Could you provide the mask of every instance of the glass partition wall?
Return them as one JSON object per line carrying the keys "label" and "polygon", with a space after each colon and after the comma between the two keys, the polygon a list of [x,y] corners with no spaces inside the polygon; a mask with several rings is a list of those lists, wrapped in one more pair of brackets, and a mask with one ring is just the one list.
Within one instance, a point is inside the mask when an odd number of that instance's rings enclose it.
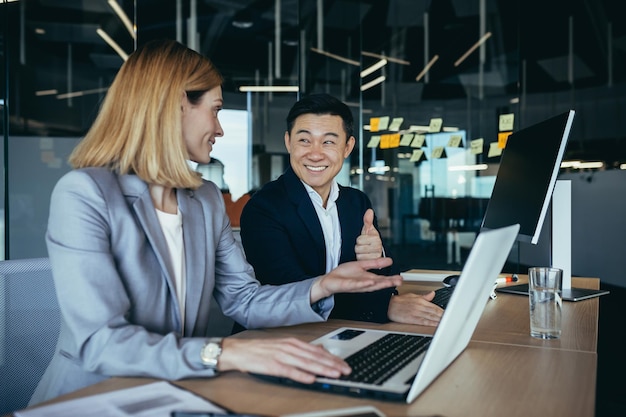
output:
{"label": "glass partition wall", "polygon": [[[356,118],[357,145],[337,180],[365,191],[373,202],[383,238],[389,243],[399,268],[459,269],[479,228],[493,185],[507,134],[574,107],[577,113],[565,158],[579,163],[562,170],[581,171],[581,161],[599,163],[583,170],[619,168],[626,160],[623,120],[626,42],[626,26],[613,21],[617,6],[610,1],[560,0],[547,11],[540,1],[456,0],[107,0],[80,2],[60,0],[0,1],[2,82],[1,93],[3,146],[2,219],[6,259],[46,256],[44,241],[49,197],[55,181],[69,169],[66,157],[91,124],[103,95],[127,55],[139,44],[154,38],[173,38],[210,57],[225,76],[225,108],[232,111],[225,134],[215,146],[220,163],[199,169],[227,190],[235,200],[279,176],[289,163],[284,145],[285,117],[291,105],[302,95],[325,91],[347,102]],[[248,173],[233,173],[233,163],[228,160],[235,142],[247,159]]]}

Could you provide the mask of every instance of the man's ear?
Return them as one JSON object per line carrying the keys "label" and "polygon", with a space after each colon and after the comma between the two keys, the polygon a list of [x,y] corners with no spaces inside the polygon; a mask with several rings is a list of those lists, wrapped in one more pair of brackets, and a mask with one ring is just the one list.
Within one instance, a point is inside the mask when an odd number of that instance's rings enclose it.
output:
{"label": "man's ear", "polygon": [[348,157],[352,151],[355,145],[356,140],[354,136],[350,136],[350,137],[347,141],[346,148],[344,154],[344,159]]}
{"label": "man's ear", "polygon": [[290,152],[290,136],[288,131],[285,131],[284,138],[285,146],[288,152],[289,154]]}

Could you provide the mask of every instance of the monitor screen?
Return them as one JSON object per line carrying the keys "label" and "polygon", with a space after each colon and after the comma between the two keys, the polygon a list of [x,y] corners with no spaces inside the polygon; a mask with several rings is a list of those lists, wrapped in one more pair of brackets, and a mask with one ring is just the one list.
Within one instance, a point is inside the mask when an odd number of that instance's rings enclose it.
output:
{"label": "monitor screen", "polygon": [[550,202],[574,117],[574,109],[513,133],[509,136],[503,151],[493,190],[484,215],[481,230],[492,229],[519,223],[520,227],[517,241],[537,244],[541,230]]}

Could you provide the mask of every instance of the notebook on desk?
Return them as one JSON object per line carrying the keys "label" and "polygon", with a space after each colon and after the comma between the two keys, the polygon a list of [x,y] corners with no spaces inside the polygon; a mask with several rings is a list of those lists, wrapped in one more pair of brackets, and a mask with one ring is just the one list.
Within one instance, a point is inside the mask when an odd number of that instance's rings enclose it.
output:
{"label": "notebook on desk", "polygon": [[[351,366],[354,372],[346,378],[338,379],[318,377],[314,384],[300,384],[289,379],[260,375],[255,376],[274,382],[300,387],[356,396],[411,402],[427,388],[456,358],[466,348],[482,314],[496,279],[500,273],[519,230],[519,224],[480,233],[472,248],[455,289],[434,335],[430,335],[344,327],[328,333],[311,343],[324,345],[330,352],[344,358]],[[349,379],[361,374],[355,358],[362,353],[366,356],[358,360],[373,369],[375,375],[367,375],[360,383]],[[402,357],[391,359],[379,357],[387,350],[400,353]],[[391,346],[383,348],[380,344]]]}

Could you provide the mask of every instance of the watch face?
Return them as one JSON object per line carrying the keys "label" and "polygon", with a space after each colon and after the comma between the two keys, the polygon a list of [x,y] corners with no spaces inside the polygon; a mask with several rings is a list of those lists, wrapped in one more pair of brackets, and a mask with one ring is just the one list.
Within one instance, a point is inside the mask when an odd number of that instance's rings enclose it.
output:
{"label": "watch face", "polygon": [[214,358],[219,354],[221,350],[218,345],[214,343],[211,343],[206,346],[205,353],[205,355],[210,358]]}
{"label": "watch face", "polygon": [[211,367],[216,367],[217,365],[218,359],[220,355],[222,350],[221,346],[219,342],[208,342],[203,348],[201,352],[201,359],[204,364]]}

